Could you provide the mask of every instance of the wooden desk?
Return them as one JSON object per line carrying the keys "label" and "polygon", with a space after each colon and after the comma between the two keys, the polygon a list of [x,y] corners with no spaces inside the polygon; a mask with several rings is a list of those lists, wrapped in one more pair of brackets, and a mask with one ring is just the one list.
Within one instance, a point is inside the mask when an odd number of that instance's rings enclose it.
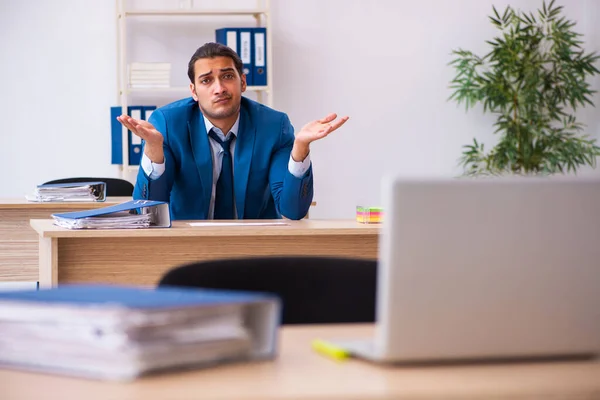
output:
{"label": "wooden desk", "polygon": [[[31,202],[18,198],[0,198],[0,282],[19,281],[38,281],[39,270],[38,265],[39,256],[38,249],[38,235],[30,226],[30,219],[43,219],[50,218],[52,213],[75,211],[98,208],[116,204],[131,200],[131,197],[108,197],[106,202],[47,202],[41,203]],[[313,202],[310,206],[315,206],[317,202]]]}
{"label": "wooden desk", "polygon": [[309,326],[286,327],[282,329],[280,352],[277,361],[248,364],[236,364],[200,370],[167,374],[144,378],[131,383],[110,383],[14,371],[0,371],[0,384],[3,398],[25,400],[43,398],[101,400],[111,399],[128,400],[203,400],[348,400],[437,399],[600,399],[600,362],[589,361],[489,364],[449,366],[401,367],[383,367],[357,360],[335,362],[312,352],[309,343],[314,338],[340,338],[367,337],[373,330],[367,325]]}
{"label": "wooden desk", "polygon": [[358,223],[351,220],[314,220],[306,219],[299,221],[287,221],[289,225],[277,226],[190,227],[187,221],[175,221],[172,228],[107,230],[71,230],[60,228],[52,224],[52,220],[31,220],[31,225],[39,235],[39,281],[42,287],[69,282],[92,282],[155,285],[163,274],[173,267],[195,261],[223,258],[276,255],[305,255],[342,256],[376,259],[377,254],[379,226]]}
{"label": "wooden desk", "polygon": [[103,207],[130,200],[130,197],[110,197],[104,202],[47,202],[41,203],[29,202],[24,199],[0,199],[0,281],[38,281],[38,235],[30,226],[30,219],[50,218],[52,213],[75,211]]}

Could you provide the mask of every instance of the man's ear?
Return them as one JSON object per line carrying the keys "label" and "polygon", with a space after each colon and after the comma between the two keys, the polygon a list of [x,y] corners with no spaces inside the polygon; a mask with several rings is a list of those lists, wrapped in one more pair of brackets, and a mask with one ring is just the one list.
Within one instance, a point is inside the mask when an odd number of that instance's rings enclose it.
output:
{"label": "man's ear", "polygon": [[246,79],[246,75],[244,74],[242,74],[241,77],[241,92],[245,92],[247,87]]}
{"label": "man's ear", "polygon": [[198,101],[198,98],[195,91],[195,85],[192,83],[191,82],[189,87],[192,95],[192,96],[195,101]]}

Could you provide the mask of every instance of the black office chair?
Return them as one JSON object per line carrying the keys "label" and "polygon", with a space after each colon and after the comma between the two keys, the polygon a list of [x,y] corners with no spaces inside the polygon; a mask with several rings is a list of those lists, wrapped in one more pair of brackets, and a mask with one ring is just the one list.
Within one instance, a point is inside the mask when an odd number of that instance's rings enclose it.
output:
{"label": "black office chair", "polygon": [[353,323],[375,322],[376,278],[377,264],[375,260],[367,260],[321,257],[259,257],[257,258],[229,259],[200,262],[177,267],[167,272],[159,282],[158,286],[174,286],[268,292],[279,295],[283,303],[282,324]]}
{"label": "black office chair", "polygon": [[46,182],[45,184],[72,183],[84,182],[97,181],[105,182],[106,184],[107,193],[106,196],[110,196],[131,197],[133,193],[134,187],[132,183],[126,180],[117,178],[105,178],[83,177],[75,177],[71,178],[58,179]]}

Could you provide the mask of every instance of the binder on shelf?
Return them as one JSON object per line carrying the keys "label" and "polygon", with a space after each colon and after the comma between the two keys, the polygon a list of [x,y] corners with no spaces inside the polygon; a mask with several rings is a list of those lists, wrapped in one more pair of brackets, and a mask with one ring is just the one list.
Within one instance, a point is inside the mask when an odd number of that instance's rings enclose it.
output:
{"label": "binder on shelf", "polygon": [[246,77],[246,82],[249,87],[255,85],[254,79],[252,59],[252,28],[238,28],[239,35],[238,39],[239,43],[239,54],[243,64],[243,70]]}
{"label": "binder on shelf", "polygon": [[35,190],[33,195],[27,195],[25,196],[28,201],[39,202],[104,202],[106,199],[106,182],[76,182],[66,183],[46,184],[38,185]]}
{"label": "binder on shelf", "polygon": [[238,49],[237,43],[238,37],[238,28],[220,28],[215,31],[215,41],[218,43],[223,44],[229,47],[237,53],[239,54]]}
{"label": "binder on shelf", "polygon": [[[122,145],[122,126],[116,118],[122,114],[122,106],[111,107],[111,164],[123,164]],[[139,165],[141,160],[143,147],[141,139],[130,131],[128,131],[128,147],[129,165]],[[137,119],[148,120],[153,110],[157,108],[156,106],[127,106],[127,114]]]}
{"label": "binder on shelf", "polygon": [[220,28],[215,31],[215,41],[231,48],[236,51],[243,63],[243,71],[246,76],[246,82],[249,87],[255,85],[253,77],[254,73],[253,60],[253,28]]}
{"label": "binder on shelf", "polygon": [[262,27],[258,27],[256,28],[252,28],[253,33],[252,40],[252,48],[253,82],[254,86],[267,86],[267,61],[266,28]]}
{"label": "binder on shelf", "polygon": [[171,227],[171,221],[169,204],[161,201],[143,200],[134,200],[98,209],[52,214],[54,224],[61,227],[69,229],[128,229],[151,228],[166,228]]}
{"label": "binder on shelf", "polygon": [[224,363],[274,359],[276,355],[277,330],[280,324],[280,299],[271,294],[169,287],[149,288],[115,285],[80,285],[62,285],[58,288],[0,293],[0,324],[3,328],[0,337],[0,363],[6,368],[16,368],[95,379],[127,381],[152,372],[164,372],[179,368],[202,367]]}

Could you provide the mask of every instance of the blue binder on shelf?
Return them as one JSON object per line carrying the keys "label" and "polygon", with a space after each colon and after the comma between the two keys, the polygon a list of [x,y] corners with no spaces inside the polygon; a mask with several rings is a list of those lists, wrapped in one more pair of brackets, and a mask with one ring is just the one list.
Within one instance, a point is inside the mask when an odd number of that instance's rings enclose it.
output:
{"label": "blue binder on shelf", "polygon": [[217,43],[223,44],[229,47],[239,54],[238,49],[238,28],[222,28],[215,31],[215,39]]}
{"label": "blue binder on shelf", "polygon": [[252,28],[252,47],[253,85],[256,86],[267,86],[267,41],[266,28],[262,27],[258,27],[256,28]]}
{"label": "blue binder on shelf", "polygon": [[252,28],[239,28],[238,31],[239,35],[238,37],[239,49],[238,53],[242,61],[244,74],[246,75],[246,82],[248,86],[255,86],[252,59]]}
{"label": "blue binder on shelf", "polygon": [[[111,164],[123,164],[122,143],[122,126],[116,118],[122,114],[122,106],[111,107]],[[143,147],[141,138],[129,131],[128,132],[128,147],[129,165],[139,165],[141,160]],[[153,110],[157,108],[156,106],[127,106],[127,114],[134,118],[148,121]]]}
{"label": "blue binder on shelf", "polygon": [[253,86],[254,82],[253,78],[254,70],[252,62],[253,56],[252,52],[253,48],[252,39],[253,37],[252,28],[220,28],[215,31],[215,39],[217,43],[223,44],[235,50],[242,61],[243,65],[243,71],[246,76],[246,82],[248,86]]}
{"label": "blue binder on shelf", "polygon": [[129,381],[147,373],[194,367],[203,367],[225,363],[274,359],[277,354],[277,335],[280,324],[281,300],[273,294],[224,290],[165,287],[150,288],[122,285],[92,284],[65,284],[56,288],[0,293],[0,323],[4,329],[0,339],[0,363],[6,367],[106,380]]}
{"label": "blue binder on shelf", "polygon": [[120,204],[89,210],[52,214],[55,225],[70,229],[123,229],[146,228],[166,228],[171,227],[171,221],[169,204],[167,202],[148,200],[132,200]]}

